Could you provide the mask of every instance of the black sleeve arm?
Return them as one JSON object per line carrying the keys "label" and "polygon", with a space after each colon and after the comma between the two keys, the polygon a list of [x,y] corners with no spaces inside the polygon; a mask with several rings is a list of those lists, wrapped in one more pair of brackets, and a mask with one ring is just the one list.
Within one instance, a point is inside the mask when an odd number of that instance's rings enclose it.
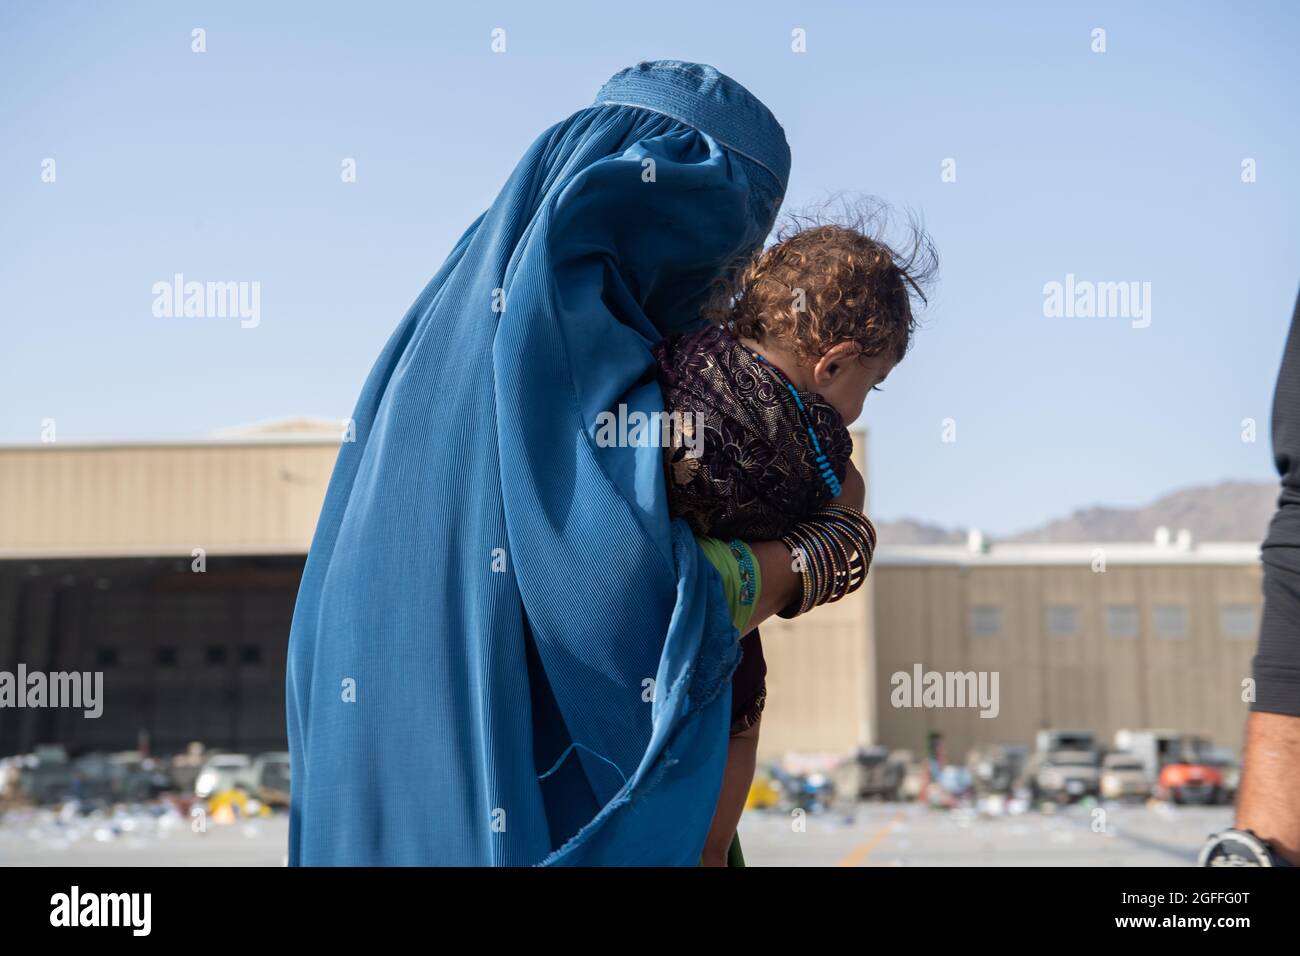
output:
{"label": "black sleeve arm", "polygon": [[1298,297],[1274,397],[1272,429],[1274,456],[1281,480],[1279,503],[1262,548],[1264,605],[1259,642],[1253,663],[1256,697],[1250,710],[1300,716],[1300,301]]}

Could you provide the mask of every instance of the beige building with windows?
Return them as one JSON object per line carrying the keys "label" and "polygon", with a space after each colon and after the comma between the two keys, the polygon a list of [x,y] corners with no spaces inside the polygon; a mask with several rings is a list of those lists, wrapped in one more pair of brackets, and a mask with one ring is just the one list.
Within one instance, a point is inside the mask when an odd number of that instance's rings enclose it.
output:
{"label": "beige building with windows", "polygon": [[[26,710],[0,720],[0,756],[46,742],[110,750],[146,741],[158,753],[179,749],[193,739],[227,749],[283,748],[285,650],[296,588],[341,437],[342,424],[299,419],[246,428],[194,442],[58,445],[0,448],[0,670],[104,670],[107,696],[119,702],[98,721],[79,720],[66,710]],[[942,732],[951,758],[980,743],[1030,743],[1037,729],[1055,726],[1093,729],[1106,741],[1119,727],[1168,727],[1205,734],[1218,744],[1239,745],[1261,598],[1258,545],[1198,543],[1178,538],[1149,544],[1041,545],[893,548],[882,541],[867,586],[849,599],[795,621],[774,620],[761,628],[770,676],[760,752],[765,760],[790,752],[843,753],[866,742],[923,752],[929,732]],[[997,673],[997,717],[981,718],[976,707],[896,708],[891,700],[893,674],[915,672]],[[190,571],[201,558],[205,574]]]}
{"label": "beige building with windows", "polygon": [[[879,740],[893,746],[918,746],[928,730],[942,732],[951,756],[985,743],[1031,743],[1038,728],[1090,728],[1107,744],[1120,728],[1167,727],[1206,735],[1217,744],[1239,745],[1247,705],[1243,699],[1255,645],[1261,595],[1258,546],[1185,543],[1183,547],[1165,544],[1001,545],[975,551],[959,548],[900,549],[887,554],[877,571],[875,629],[877,643]],[[921,663],[927,671],[998,671],[998,715],[984,718],[974,709],[929,710],[891,706],[889,676]]]}
{"label": "beige building with windows", "polygon": [[[851,607],[821,609],[806,619],[762,628],[769,667],[769,697],[761,748],[767,757],[792,749],[842,751],[861,741],[923,753],[930,732],[942,733],[950,760],[981,744],[1032,743],[1036,730],[1050,727],[1091,729],[1106,744],[1120,728],[1166,727],[1205,735],[1218,745],[1240,746],[1262,597],[1259,549],[1255,544],[1196,544],[1185,538],[1180,543],[954,546],[891,548],[883,542],[872,568],[870,593]],[[909,691],[918,666],[925,672],[985,675],[987,689],[996,686],[996,714],[981,718],[977,701],[949,699],[940,707],[895,706],[917,700]]]}

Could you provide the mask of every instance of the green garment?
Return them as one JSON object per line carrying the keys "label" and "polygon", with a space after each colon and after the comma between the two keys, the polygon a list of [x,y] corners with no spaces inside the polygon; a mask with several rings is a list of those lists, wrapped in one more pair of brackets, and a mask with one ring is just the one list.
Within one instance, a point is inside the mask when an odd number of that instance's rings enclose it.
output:
{"label": "green garment", "polygon": [[[715,538],[697,536],[697,542],[705,556],[718,571],[723,581],[724,591],[733,622],[740,634],[744,634],[761,590],[761,573],[758,562],[750,548],[742,542],[737,541],[732,545]],[[745,863],[738,834],[734,834],[729,848],[727,862],[728,867],[745,867]],[[733,546],[748,557],[748,567],[752,569],[752,587],[746,588],[746,570],[734,553]]]}
{"label": "green garment", "polygon": [[[724,591],[733,623],[742,636],[749,628],[749,622],[761,591],[761,573],[758,562],[749,546],[739,540],[728,543],[719,539],[697,535],[696,540],[704,555],[717,570],[723,581]],[[737,557],[737,551],[743,556],[743,560]]]}

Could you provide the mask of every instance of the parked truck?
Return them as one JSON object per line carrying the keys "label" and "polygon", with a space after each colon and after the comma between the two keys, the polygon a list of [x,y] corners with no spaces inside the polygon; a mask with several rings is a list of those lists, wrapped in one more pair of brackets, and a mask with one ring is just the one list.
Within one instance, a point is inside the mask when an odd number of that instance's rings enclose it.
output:
{"label": "parked truck", "polygon": [[907,755],[889,751],[879,746],[861,747],[837,766],[833,775],[837,798],[853,802],[875,798],[894,802],[900,798],[907,769]]}
{"label": "parked truck", "polygon": [[967,766],[972,774],[977,795],[982,796],[997,794],[1007,795],[1011,793],[1024,768],[1029,757],[1028,748],[1022,745],[991,745],[973,749],[968,755]]}
{"label": "parked truck", "polygon": [[1088,730],[1044,729],[1036,733],[1036,753],[1040,756],[1046,756],[1055,752],[1066,751],[1073,753],[1086,752],[1093,754],[1100,760],[1100,749],[1094,733]]}
{"label": "parked truck", "polygon": [[1204,737],[1167,729],[1151,729],[1129,730],[1117,731],[1114,742],[1116,750],[1131,756],[1139,762],[1156,798],[1177,803],[1217,803],[1229,798],[1222,768],[1213,761],[1211,748]]}
{"label": "parked truck", "polygon": [[1067,802],[1097,795],[1099,791],[1099,769],[1101,753],[1094,734],[1088,730],[1045,729],[1037,732],[1035,740],[1036,750],[1025,764],[1022,784],[1035,801]]}

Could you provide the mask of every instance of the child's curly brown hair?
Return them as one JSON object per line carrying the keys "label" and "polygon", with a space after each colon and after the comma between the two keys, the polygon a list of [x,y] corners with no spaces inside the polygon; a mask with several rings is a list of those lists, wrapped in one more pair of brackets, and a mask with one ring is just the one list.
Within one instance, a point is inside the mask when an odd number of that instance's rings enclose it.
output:
{"label": "child's curly brown hair", "polygon": [[910,243],[903,255],[880,239],[888,225],[888,208],[876,199],[850,203],[840,199],[838,211],[828,215],[829,202],[813,213],[788,215],[778,231],[775,244],[759,252],[718,284],[703,311],[705,319],[729,326],[737,336],[761,342],[774,339],[793,349],[803,360],[813,362],[838,342],[853,341],[864,355],[886,354],[898,362],[906,353],[916,326],[912,310],[912,296],[926,302],[925,290],[937,272],[938,258],[932,242],[915,219],[909,218]]}

